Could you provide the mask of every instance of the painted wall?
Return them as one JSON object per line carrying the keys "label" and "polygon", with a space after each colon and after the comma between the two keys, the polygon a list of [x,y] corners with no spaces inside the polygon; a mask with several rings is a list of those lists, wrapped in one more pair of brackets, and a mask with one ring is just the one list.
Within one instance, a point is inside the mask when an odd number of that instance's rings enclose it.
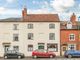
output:
{"label": "painted wall", "polygon": [[[34,50],[38,48],[38,43],[45,43],[45,49],[47,49],[47,43],[57,43],[58,45],[58,52],[54,52],[58,55],[60,55],[60,23],[58,22],[28,22],[28,23],[26,22],[0,22],[0,56],[3,56],[4,52],[3,42],[4,43],[10,42],[11,44],[10,45],[11,47],[19,45],[17,46],[19,46],[19,50],[20,52],[25,54],[25,56],[31,56],[31,52],[28,52],[27,49],[28,47],[27,46],[28,44],[32,44],[33,46],[33,48]],[[34,33],[34,40],[28,40],[27,37],[28,32],[29,33]],[[13,41],[13,35],[14,33],[18,33],[19,35],[19,41]],[[55,33],[55,40],[49,40],[49,33]],[[34,27],[33,29],[29,29],[28,30],[27,25],[29,23],[31,23],[35,26]],[[55,25],[55,29],[49,29],[49,23],[54,23]],[[20,29],[18,30],[14,30],[13,28],[13,24],[19,24],[18,28]]]}

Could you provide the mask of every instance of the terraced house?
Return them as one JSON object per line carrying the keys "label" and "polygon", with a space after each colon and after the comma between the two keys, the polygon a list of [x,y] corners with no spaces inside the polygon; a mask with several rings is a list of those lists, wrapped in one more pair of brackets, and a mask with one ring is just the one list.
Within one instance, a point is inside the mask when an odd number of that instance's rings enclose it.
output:
{"label": "terraced house", "polygon": [[66,21],[62,21],[61,24],[61,34],[60,32],[61,39],[60,37],[61,43],[61,55],[64,55],[64,52],[67,50],[80,50],[80,25],[79,18],[77,21],[77,18],[75,14],[73,13],[70,18],[70,20]]}
{"label": "terraced house", "polygon": [[22,18],[14,19],[10,20],[12,19],[8,19],[0,21],[0,56],[2,57],[4,53],[10,50],[15,50],[21,52],[25,54],[25,56],[31,56],[32,51],[38,49],[46,49],[52,51],[54,51],[58,57],[60,54],[60,20],[58,14],[27,14],[27,10],[25,7],[22,11]]}

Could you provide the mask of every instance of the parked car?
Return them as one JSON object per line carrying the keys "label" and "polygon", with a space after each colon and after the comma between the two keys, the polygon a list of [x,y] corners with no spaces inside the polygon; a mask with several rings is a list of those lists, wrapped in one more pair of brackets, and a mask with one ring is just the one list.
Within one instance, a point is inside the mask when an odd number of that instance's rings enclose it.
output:
{"label": "parked car", "polygon": [[14,51],[11,50],[9,51],[5,53],[4,52],[4,57],[5,59],[10,58],[16,58],[21,59],[19,58],[24,58],[24,54]]}
{"label": "parked car", "polygon": [[32,54],[33,58],[42,57],[50,57],[51,58],[56,57],[56,54],[50,51],[45,50],[43,49],[39,49],[41,50],[36,50],[32,52]]}
{"label": "parked car", "polygon": [[65,56],[66,57],[70,58],[75,57],[80,57],[80,51],[74,50],[67,50],[67,52],[66,50],[64,54]]}

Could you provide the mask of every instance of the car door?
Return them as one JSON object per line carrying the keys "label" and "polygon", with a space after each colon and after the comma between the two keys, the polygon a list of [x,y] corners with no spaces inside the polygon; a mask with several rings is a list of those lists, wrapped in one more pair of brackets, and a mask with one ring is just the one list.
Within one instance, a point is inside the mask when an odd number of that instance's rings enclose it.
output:
{"label": "car door", "polygon": [[15,58],[17,58],[17,53],[13,53],[12,57]]}
{"label": "car door", "polygon": [[14,51],[12,51],[12,57],[15,58],[17,57],[17,53]]}
{"label": "car door", "polygon": [[48,53],[45,49],[42,53],[43,58],[44,57],[48,57]]}
{"label": "car door", "polygon": [[74,57],[78,57],[79,56],[79,52],[77,51],[72,52],[74,53]]}
{"label": "car door", "polygon": [[42,51],[40,50],[39,49],[36,53],[36,54],[38,57],[42,57]]}
{"label": "car door", "polygon": [[80,51],[78,51],[78,57],[80,57]]}
{"label": "car door", "polygon": [[7,52],[7,57],[10,58],[12,57],[12,54],[8,53]]}
{"label": "car door", "polygon": [[39,55],[40,57],[44,57],[44,53],[45,54],[43,50],[40,50]]}
{"label": "car door", "polygon": [[40,57],[45,57],[46,56],[46,52],[43,50],[39,50],[38,55]]}

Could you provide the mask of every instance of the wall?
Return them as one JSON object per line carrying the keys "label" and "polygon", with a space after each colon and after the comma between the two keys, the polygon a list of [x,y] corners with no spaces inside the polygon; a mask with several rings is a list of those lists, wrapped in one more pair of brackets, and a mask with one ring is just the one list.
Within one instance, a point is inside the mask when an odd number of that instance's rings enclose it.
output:
{"label": "wall", "polygon": [[[34,50],[38,48],[38,43],[40,42],[41,43],[45,43],[45,49],[47,49],[47,43],[57,43],[58,45],[58,52],[54,52],[58,55],[60,55],[60,23],[58,22],[16,22],[18,23],[14,22],[0,22],[0,56],[3,56],[4,50],[2,43],[6,42],[10,42],[11,44],[10,43],[11,47],[15,45],[19,45],[20,47],[19,46],[19,51],[23,53],[27,56],[31,56],[31,52],[28,52],[27,49],[27,45],[29,44],[33,44]],[[27,35],[29,32],[32,33],[30,32],[34,33],[34,40],[29,40],[27,39]],[[18,33],[19,35],[19,41],[17,42],[18,41],[13,41],[13,35],[14,33]],[[49,37],[49,33],[55,33],[55,40],[51,40],[51,42],[48,37]],[[32,29],[27,29],[27,24],[30,23],[34,24],[34,28]],[[13,24],[19,24],[19,30],[13,30]],[[55,29],[49,29],[49,23],[54,23],[55,25]]]}

